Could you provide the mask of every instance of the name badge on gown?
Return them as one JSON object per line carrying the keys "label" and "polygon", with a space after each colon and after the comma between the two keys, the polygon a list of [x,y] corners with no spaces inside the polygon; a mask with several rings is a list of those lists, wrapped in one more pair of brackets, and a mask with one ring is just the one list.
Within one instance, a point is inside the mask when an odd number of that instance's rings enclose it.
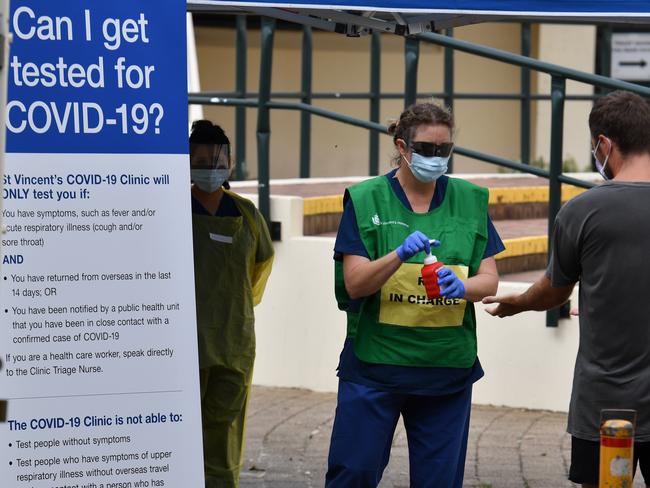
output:
{"label": "name badge on gown", "polygon": [[210,238],[214,241],[223,243],[232,244],[233,242],[233,238],[234,237],[225,235],[213,233],[209,233]]}

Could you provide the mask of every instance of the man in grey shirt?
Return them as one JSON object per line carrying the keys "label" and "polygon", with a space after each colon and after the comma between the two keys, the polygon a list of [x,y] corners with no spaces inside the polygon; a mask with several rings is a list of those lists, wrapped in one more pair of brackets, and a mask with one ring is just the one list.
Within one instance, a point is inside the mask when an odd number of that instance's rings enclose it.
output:
{"label": "man in grey shirt", "polygon": [[650,487],[650,105],[640,96],[628,92],[618,91],[596,100],[590,115],[589,122],[596,167],[607,182],[582,194],[565,204],[556,217],[549,266],[546,273],[523,294],[485,298],[482,303],[498,305],[487,310],[492,315],[505,317],[529,310],[548,310],[567,301],[576,283],[580,282],[579,295],[580,339],[575,367],[567,430],[572,436],[570,480],[585,487],[598,486],[599,464],[599,427],[601,410],[609,408],[631,408],[638,412],[634,449],[635,463],[639,461],[646,485]]}

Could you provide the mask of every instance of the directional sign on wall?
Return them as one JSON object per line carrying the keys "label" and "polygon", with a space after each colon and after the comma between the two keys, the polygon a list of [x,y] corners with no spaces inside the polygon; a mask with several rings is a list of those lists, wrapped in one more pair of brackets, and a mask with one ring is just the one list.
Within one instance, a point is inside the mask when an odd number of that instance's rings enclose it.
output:
{"label": "directional sign on wall", "polygon": [[616,33],[612,34],[611,43],[611,76],[617,79],[635,81],[650,81],[650,32],[646,33]]}

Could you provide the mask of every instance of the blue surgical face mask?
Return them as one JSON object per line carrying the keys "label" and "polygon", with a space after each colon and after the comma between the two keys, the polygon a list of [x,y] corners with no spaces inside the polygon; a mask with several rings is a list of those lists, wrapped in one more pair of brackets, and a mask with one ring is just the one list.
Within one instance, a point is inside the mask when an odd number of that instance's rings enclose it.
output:
{"label": "blue surgical face mask", "polygon": [[599,138],[597,145],[592,151],[593,156],[595,161],[595,165],[598,172],[605,180],[611,180],[610,176],[607,174],[606,169],[609,157],[611,152],[611,148],[606,157],[604,163],[601,163],[597,155],[597,152],[600,144],[600,140]]}
{"label": "blue surgical face mask", "polygon": [[193,169],[190,171],[192,180],[197,187],[203,191],[208,193],[212,193],[219,189],[228,178],[230,175],[230,169]]}
{"label": "blue surgical face mask", "polygon": [[430,183],[437,180],[441,176],[447,172],[449,157],[439,157],[441,156],[426,157],[412,151],[412,157],[410,162],[404,158],[416,179],[423,183]]}

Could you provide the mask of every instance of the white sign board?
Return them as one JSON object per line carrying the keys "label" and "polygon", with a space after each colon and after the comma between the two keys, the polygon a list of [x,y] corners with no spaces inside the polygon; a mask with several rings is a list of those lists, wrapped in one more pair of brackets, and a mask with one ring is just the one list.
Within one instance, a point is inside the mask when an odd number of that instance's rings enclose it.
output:
{"label": "white sign board", "polygon": [[619,79],[633,81],[650,81],[650,32],[648,33],[613,33],[611,39],[611,77]]}
{"label": "white sign board", "polygon": [[2,262],[0,284],[0,355],[5,363],[0,375],[0,396],[8,400],[8,421],[0,425],[0,486],[10,488],[81,487],[108,488],[204,486],[203,476],[188,162],[184,0],[134,0],[115,2],[100,0],[14,1],[11,6],[10,25],[14,38],[9,55],[6,165],[3,177],[3,221],[9,232],[2,236]]}

